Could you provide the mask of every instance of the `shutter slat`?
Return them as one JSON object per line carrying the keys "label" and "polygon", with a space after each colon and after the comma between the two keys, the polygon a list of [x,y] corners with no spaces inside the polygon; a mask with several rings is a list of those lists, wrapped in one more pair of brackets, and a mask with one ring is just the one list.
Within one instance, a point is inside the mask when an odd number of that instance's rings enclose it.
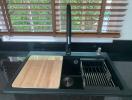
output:
{"label": "shutter slat", "polygon": [[[100,3],[80,3],[82,4],[78,3],[70,3],[72,7],[73,6],[100,6],[102,4]],[[117,3],[106,3],[106,6],[125,6],[129,4],[127,3],[121,3],[115,2]],[[66,6],[68,4],[64,3],[57,3],[54,5],[58,6],[61,5],[62,6]]]}
{"label": "shutter slat", "polygon": [[[127,10],[128,9],[123,8],[125,9],[105,9],[105,11],[120,12],[123,12]],[[94,11],[100,11],[100,9],[84,9],[83,8],[83,12]],[[81,9],[72,9],[72,11],[82,11]],[[60,9],[65,12],[67,11],[65,9]],[[59,9],[56,9],[56,11],[59,11]]]}

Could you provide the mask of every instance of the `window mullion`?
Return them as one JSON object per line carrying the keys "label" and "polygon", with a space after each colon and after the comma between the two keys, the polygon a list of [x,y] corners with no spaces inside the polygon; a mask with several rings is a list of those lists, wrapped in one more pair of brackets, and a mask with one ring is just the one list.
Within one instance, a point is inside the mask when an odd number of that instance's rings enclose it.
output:
{"label": "window mullion", "polygon": [[53,34],[56,35],[56,15],[55,4],[55,0],[51,0],[52,13],[52,24]]}
{"label": "window mullion", "polygon": [[99,33],[103,32],[102,31],[102,29],[104,17],[106,4],[107,0],[102,0],[100,12],[98,24],[97,31]]}

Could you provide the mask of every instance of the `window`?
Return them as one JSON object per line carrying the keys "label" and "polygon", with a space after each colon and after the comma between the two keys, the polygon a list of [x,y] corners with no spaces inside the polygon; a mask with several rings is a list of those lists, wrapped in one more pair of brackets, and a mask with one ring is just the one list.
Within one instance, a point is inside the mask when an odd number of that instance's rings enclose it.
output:
{"label": "window", "polygon": [[127,4],[127,0],[1,0],[0,3],[0,33],[6,34],[14,34],[19,35],[17,34],[32,35],[54,35],[52,36],[58,35],[62,35],[67,32],[66,31],[66,7],[67,3],[70,3],[72,8],[72,30],[73,34],[77,35],[77,34],[81,35],[85,35],[112,36],[119,36],[120,31],[122,26],[123,18],[124,18]]}

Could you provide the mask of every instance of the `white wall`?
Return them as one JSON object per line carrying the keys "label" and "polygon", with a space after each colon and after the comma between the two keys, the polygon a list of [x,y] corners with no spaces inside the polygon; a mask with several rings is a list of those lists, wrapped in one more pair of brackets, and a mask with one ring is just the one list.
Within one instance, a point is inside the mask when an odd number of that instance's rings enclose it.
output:
{"label": "white wall", "polygon": [[128,9],[126,13],[125,20],[123,24],[121,35],[120,39],[127,40],[132,40],[132,0],[128,0]]}

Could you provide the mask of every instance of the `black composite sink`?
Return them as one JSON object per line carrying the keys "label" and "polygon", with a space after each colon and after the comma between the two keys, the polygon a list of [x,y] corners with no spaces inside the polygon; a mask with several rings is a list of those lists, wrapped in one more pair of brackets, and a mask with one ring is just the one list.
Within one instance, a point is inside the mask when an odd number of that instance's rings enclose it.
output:
{"label": "black composite sink", "polygon": [[96,56],[98,55],[90,56],[64,56],[63,63],[60,88],[63,89],[97,89],[114,90],[118,90],[123,88],[123,87],[120,80],[119,79],[117,74],[116,73],[114,66],[109,58],[107,54],[104,56]]}
{"label": "black composite sink", "polygon": [[[108,55],[106,54],[108,53],[101,53],[101,55],[97,55],[96,52],[72,52],[70,56],[64,56],[66,54],[57,52],[57,53],[50,52],[46,53],[37,52],[33,53],[35,52],[31,53],[30,53],[28,57],[31,55],[54,55],[58,56],[59,55],[63,56],[63,62],[61,77],[60,85],[59,89],[47,89],[43,88],[39,89],[33,88],[32,89],[26,88],[12,88],[12,86],[11,86],[13,81],[21,70],[21,69],[27,60],[27,58],[22,61],[22,65],[21,63],[19,67],[17,62],[17,64],[13,64],[13,69],[15,65],[17,69],[17,72],[15,68],[16,73],[15,71],[16,74],[12,76],[10,80],[11,80],[4,88],[3,92],[6,93],[13,93],[36,94],[60,94],[58,95],[62,94],[71,95],[71,94],[80,95],[104,95],[102,96],[114,95],[118,96],[118,95],[122,96],[131,95],[131,91],[129,91],[127,86],[123,80],[115,66],[114,66],[112,61],[110,60]],[[8,62],[4,63],[4,68],[6,68],[7,64],[7,63]],[[107,68],[104,68],[105,64],[107,65]],[[104,81],[100,80],[102,79],[106,80]],[[109,72],[107,70],[108,68]],[[110,83],[111,83],[113,84],[109,84]],[[111,80],[112,78],[112,82]]]}

